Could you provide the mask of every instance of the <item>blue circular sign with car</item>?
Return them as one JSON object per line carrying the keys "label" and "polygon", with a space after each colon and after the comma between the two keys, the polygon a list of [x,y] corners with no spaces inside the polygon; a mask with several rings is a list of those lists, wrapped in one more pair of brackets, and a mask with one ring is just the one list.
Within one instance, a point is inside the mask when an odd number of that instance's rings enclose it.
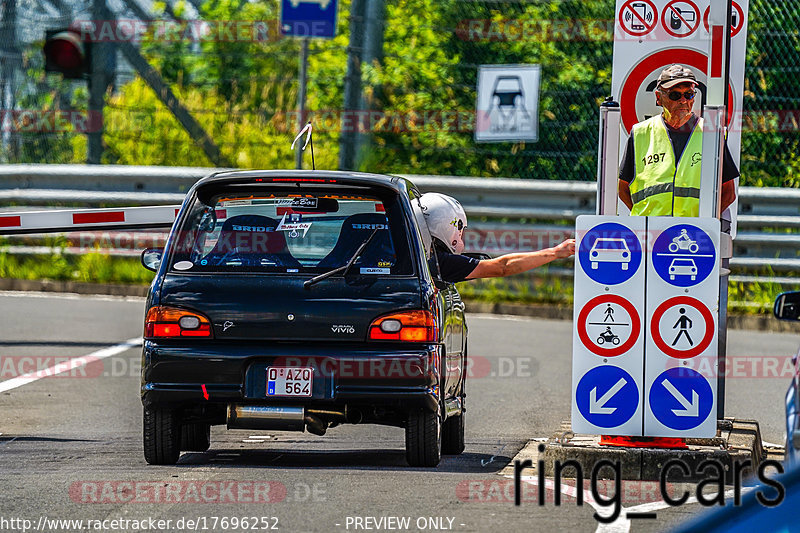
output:
{"label": "blue circular sign with car", "polygon": [[664,230],[656,240],[653,246],[652,255],[653,267],[660,277],[669,284],[681,287],[688,287],[696,285],[705,280],[712,271],[716,263],[716,251],[713,240],[702,230],[695,226],[687,224],[679,224]]}
{"label": "blue circular sign with car", "polygon": [[594,281],[608,285],[618,284],[627,281],[637,272],[642,260],[642,252],[638,237],[629,228],[617,223],[603,223],[591,229],[581,238],[578,250],[578,259],[584,272]]}

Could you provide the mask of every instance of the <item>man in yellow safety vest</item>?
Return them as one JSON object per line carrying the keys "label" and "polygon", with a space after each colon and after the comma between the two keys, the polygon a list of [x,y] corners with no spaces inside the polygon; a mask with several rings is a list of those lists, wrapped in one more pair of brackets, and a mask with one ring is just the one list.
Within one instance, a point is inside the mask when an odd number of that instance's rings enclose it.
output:
{"label": "man in yellow safety vest", "polygon": [[[692,106],[696,93],[697,80],[693,72],[682,65],[676,64],[663,70],[659,77],[655,92],[657,105],[663,107],[663,113],[634,125],[631,132],[621,166],[619,178],[619,197],[631,210],[631,215],[697,217],[699,213],[699,199],[701,175],[703,120],[692,112]],[[724,149],[723,172],[723,182],[721,194],[721,213],[735,200],[736,191],[733,180],[740,175],[726,144]]]}

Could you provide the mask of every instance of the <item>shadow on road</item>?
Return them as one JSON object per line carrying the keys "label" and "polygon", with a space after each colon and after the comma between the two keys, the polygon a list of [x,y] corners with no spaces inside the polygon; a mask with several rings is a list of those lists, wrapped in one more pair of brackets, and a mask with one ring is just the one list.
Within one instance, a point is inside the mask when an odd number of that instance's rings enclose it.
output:
{"label": "shadow on road", "polygon": [[474,453],[464,453],[458,456],[445,455],[436,469],[410,467],[406,464],[404,451],[395,449],[306,451],[287,449],[268,450],[213,450],[203,453],[185,453],[177,465],[187,467],[212,465],[221,469],[259,466],[266,468],[339,468],[351,470],[389,470],[406,471],[429,470],[463,473],[467,472],[488,473],[499,471],[511,461],[511,457]]}

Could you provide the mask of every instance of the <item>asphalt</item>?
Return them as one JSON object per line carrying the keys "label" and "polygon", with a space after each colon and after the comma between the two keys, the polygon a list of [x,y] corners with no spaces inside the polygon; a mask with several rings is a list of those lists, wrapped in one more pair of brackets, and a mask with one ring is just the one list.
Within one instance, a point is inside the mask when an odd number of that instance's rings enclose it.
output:
{"label": "asphalt", "polygon": [[[593,517],[594,507],[565,500],[559,508],[550,501],[541,507],[532,498],[515,508],[511,481],[499,474],[531,438],[550,436],[570,412],[571,322],[503,316],[473,315],[468,316],[472,375],[468,384],[467,450],[459,457],[445,457],[437,469],[409,469],[403,458],[403,430],[373,426],[342,426],[321,437],[303,433],[213,430],[211,451],[184,455],[177,467],[146,466],[141,452],[141,405],[138,398],[140,349],[130,348],[85,367],[85,377],[74,371],[29,383],[0,394],[0,530],[3,518],[52,519],[133,519],[156,518],[173,521],[168,531],[177,531],[177,519],[204,519],[206,527],[217,516],[217,531],[223,530],[222,517],[228,517],[227,530],[239,531],[229,519],[258,516],[261,525],[278,523],[280,531],[324,531],[389,530],[366,518],[409,517],[414,532],[423,526],[445,525],[454,531],[602,531]],[[24,356],[47,360],[91,354],[142,335],[143,299],[0,292],[0,356],[19,362]],[[765,441],[782,442],[782,404],[789,377],[769,375],[729,379],[728,415],[760,420]],[[791,356],[800,344],[800,335],[732,330],[729,335],[729,355],[748,359]],[[617,531],[659,531],[701,510],[696,503],[679,508],[658,510],[657,520],[619,522]],[[198,503],[191,488],[208,481],[238,483],[242,490],[234,503]],[[154,501],[156,492],[145,492],[137,502],[123,502],[137,482],[149,482],[178,491],[177,501]],[[278,502],[248,503],[248,482],[268,482]],[[626,508],[647,502],[653,487],[630,486]],[[0,389],[13,375],[0,373]]]}

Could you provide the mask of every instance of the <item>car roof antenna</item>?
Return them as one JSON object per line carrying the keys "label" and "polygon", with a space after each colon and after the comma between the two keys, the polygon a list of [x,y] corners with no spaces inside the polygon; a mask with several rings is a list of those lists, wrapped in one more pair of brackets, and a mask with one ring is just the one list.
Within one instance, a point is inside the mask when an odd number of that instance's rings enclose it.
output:
{"label": "car roof antenna", "polygon": [[311,148],[312,170],[315,170],[314,152],[313,148],[312,127],[311,121],[309,120],[302,130],[298,133],[291,145],[291,148],[293,151],[297,142],[305,132],[306,134],[305,142],[301,149],[303,152],[310,143]]}

